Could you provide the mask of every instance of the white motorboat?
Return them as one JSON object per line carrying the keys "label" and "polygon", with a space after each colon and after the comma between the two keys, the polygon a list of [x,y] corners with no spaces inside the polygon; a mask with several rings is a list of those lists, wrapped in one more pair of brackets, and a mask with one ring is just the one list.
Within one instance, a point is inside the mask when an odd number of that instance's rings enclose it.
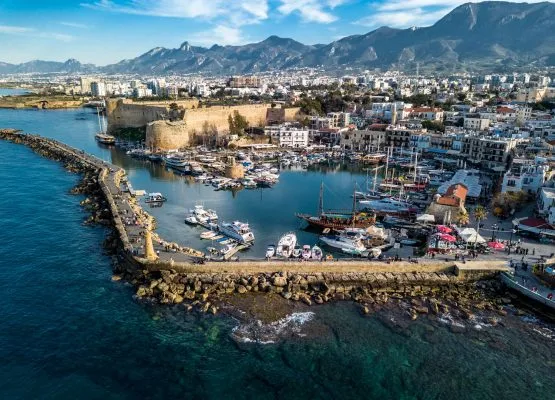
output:
{"label": "white motorboat", "polygon": [[173,168],[180,169],[180,170],[185,169],[189,162],[186,157],[176,154],[172,154],[161,158],[162,159],[166,166]]}
{"label": "white motorboat", "polygon": [[320,247],[316,245],[314,245],[311,250],[311,258],[314,260],[321,261],[323,257],[323,253]]}
{"label": "white motorboat", "polygon": [[167,200],[161,193],[155,192],[154,193],[150,193],[149,192],[148,197],[145,201],[147,203],[161,203],[167,201]]}
{"label": "white motorboat", "polygon": [[196,224],[200,224],[206,226],[217,221],[218,217],[217,213],[213,210],[209,209],[204,209],[204,205],[197,204],[193,209],[189,210],[189,216],[185,220],[189,223],[187,220],[189,218],[192,220],[194,218]]}
{"label": "white motorboat", "polygon": [[295,248],[297,242],[297,238],[294,232],[289,232],[281,237],[278,244],[276,251],[276,255],[280,257],[287,258],[291,257]]}
{"label": "white motorboat", "polygon": [[266,258],[272,258],[275,254],[275,246],[273,245],[269,245],[267,248],[266,252],[265,254]]}
{"label": "white motorboat", "polygon": [[255,237],[248,224],[238,221],[234,221],[233,223],[229,223],[225,222],[219,225],[219,231],[224,235],[236,240],[241,243],[248,243],[254,241]]}
{"label": "white motorboat", "polygon": [[111,145],[115,144],[116,139],[114,136],[110,135],[100,132],[95,135],[95,138],[99,143],[107,145]]}
{"label": "white motorboat", "polygon": [[371,200],[363,200],[359,201],[359,204],[363,205],[376,212],[387,213],[404,213],[415,212],[416,208],[410,203],[395,199],[391,198],[381,198],[383,199]]}
{"label": "white motorboat", "polygon": [[237,246],[237,244],[233,242],[228,244],[227,244],[220,250],[220,254],[221,254],[224,256],[233,251]]}
{"label": "white motorboat", "polygon": [[341,235],[324,236],[320,236],[320,240],[327,245],[331,247],[339,249],[344,252],[348,254],[352,254],[361,255],[367,250],[363,243],[359,235],[354,236],[345,234],[339,234]]}
{"label": "white motorboat", "polygon": [[302,248],[302,257],[305,261],[306,260],[310,259],[312,255],[311,251],[311,247],[308,245],[304,245]]}
{"label": "white motorboat", "polygon": [[217,236],[217,233],[214,231],[205,231],[200,234],[200,237],[203,239],[211,239]]}
{"label": "white motorboat", "polygon": [[292,253],[292,257],[295,258],[300,258],[302,254],[302,248],[299,246],[295,246]]}
{"label": "white motorboat", "polygon": [[198,220],[192,215],[185,218],[185,223],[189,224],[190,225],[196,225],[198,224]]}

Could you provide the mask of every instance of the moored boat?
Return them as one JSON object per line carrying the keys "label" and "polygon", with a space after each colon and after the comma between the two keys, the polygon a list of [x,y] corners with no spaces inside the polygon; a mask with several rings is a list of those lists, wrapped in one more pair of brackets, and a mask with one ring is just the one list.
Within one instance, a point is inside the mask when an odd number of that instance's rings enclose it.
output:
{"label": "moored boat", "polygon": [[270,258],[274,256],[275,254],[275,245],[269,245],[267,248],[265,255],[266,258]]}
{"label": "moored boat", "polygon": [[161,203],[167,201],[167,200],[162,194],[158,192],[153,192],[155,193],[149,193],[147,199],[144,201],[147,203]]}
{"label": "moored boat", "polygon": [[323,257],[323,253],[320,247],[316,245],[314,245],[311,250],[311,259],[319,261],[321,261]]}
{"label": "moored boat", "polygon": [[249,226],[248,223],[244,223],[239,221],[235,221],[231,223],[225,222],[219,225],[219,231],[224,235],[236,240],[237,241],[244,244],[255,241],[254,235]]}
{"label": "moored boat", "polygon": [[295,233],[289,232],[281,237],[278,243],[276,250],[276,256],[287,258],[291,257],[295,248],[297,240]]}
{"label": "moored boat", "polygon": [[302,247],[302,251],[301,255],[304,260],[306,260],[310,259],[312,254],[311,252],[311,248],[309,245],[305,245]]}

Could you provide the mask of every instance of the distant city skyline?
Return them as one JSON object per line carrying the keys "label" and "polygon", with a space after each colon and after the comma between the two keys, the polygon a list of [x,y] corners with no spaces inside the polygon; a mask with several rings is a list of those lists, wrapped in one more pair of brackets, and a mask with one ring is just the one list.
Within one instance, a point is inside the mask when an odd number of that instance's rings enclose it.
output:
{"label": "distant city skyline", "polygon": [[390,1],[338,0],[87,0],[73,1],[61,0],[37,1],[3,0],[0,4],[0,39],[4,45],[0,62],[19,63],[37,59],[59,61],[75,58],[82,62],[104,65],[135,57],[155,47],[177,48],[184,40],[196,46],[235,45],[261,41],[272,35],[291,38],[306,44],[327,43],[345,36],[365,33],[382,26],[401,28],[432,25],[455,7],[466,2],[457,0],[394,0]]}

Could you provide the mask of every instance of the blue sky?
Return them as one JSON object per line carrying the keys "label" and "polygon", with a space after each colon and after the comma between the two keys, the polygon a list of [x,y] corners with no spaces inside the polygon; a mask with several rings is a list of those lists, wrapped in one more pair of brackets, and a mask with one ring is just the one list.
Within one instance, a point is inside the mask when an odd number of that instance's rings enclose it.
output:
{"label": "blue sky", "polygon": [[383,25],[401,28],[430,25],[464,1],[453,0],[197,0],[0,0],[0,42],[3,46],[0,61],[16,63],[37,59],[63,61],[72,57],[84,62],[103,65],[134,57],[158,46],[175,48],[185,41],[195,45],[210,46],[214,44],[231,45],[260,41],[271,35],[290,37],[307,44],[327,43],[347,35],[365,33]]}

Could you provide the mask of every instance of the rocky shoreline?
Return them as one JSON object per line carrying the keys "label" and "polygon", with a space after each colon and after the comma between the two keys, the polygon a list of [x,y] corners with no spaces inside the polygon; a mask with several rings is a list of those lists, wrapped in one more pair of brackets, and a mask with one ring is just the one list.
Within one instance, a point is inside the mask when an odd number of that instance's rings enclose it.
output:
{"label": "rocky shoreline", "polygon": [[[248,266],[238,263],[221,263],[210,268],[191,264],[180,270],[133,255],[123,237],[124,231],[113,199],[104,182],[109,165],[100,160],[88,160],[83,153],[55,141],[34,135],[19,134],[17,130],[3,128],[0,132],[0,139],[26,145],[42,156],[62,163],[67,170],[82,174],[82,180],[71,192],[88,196],[80,204],[91,214],[85,223],[98,223],[112,228],[105,241],[105,246],[112,256],[114,267],[113,281],[121,280],[129,282],[136,288],[136,298],[163,304],[179,305],[187,310],[215,314],[228,304],[234,304],[229,299],[238,296],[260,298],[260,294],[277,297],[290,304],[302,304],[307,307],[335,301],[348,300],[358,303],[362,314],[370,314],[387,305],[396,304],[401,305],[411,319],[416,319],[421,315],[450,312],[467,320],[480,310],[487,310],[497,315],[506,315],[506,305],[511,302],[502,284],[495,277],[495,271],[466,275],[459,273],[456,266],[413,266],[396,264],[375,268],[368,263],[360,262],[349,271],[349,264],[327,263],[321,267],[323,272],[303,272],[283,263],[276,267],[261,262]],[[152,218],[135,203],[141,217],[147,219]],[[252,272],[264,268],[274,271]],[[120,176],[115,172],[113,179],[118,181]]]}

